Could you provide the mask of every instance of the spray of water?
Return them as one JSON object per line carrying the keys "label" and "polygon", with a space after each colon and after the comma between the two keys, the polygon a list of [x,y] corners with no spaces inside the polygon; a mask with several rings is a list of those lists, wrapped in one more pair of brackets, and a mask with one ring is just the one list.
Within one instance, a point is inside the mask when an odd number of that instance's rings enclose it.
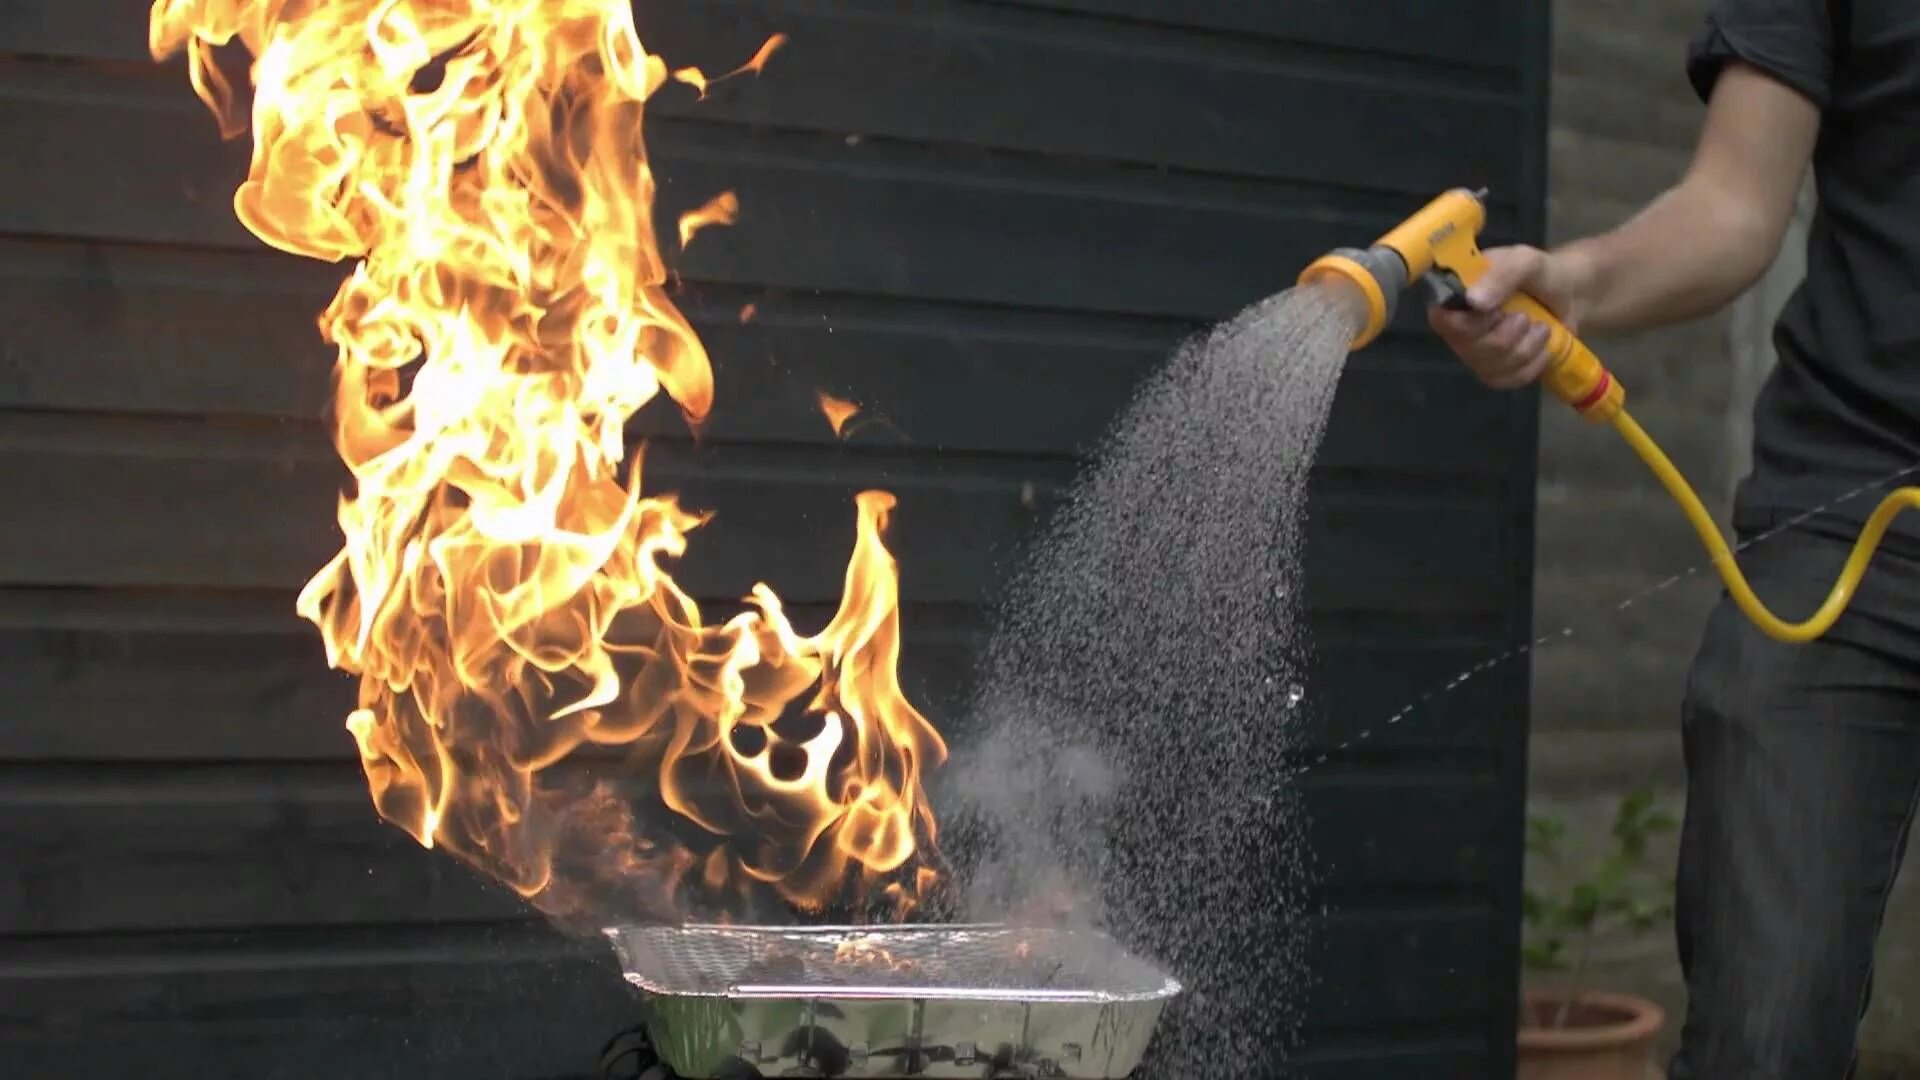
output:
{"label": "spray of water", "polygon": [[1299,598],[1307,481],[1359,314],[1349,293],[1317,290],[1283,292],[1189,343],[1144,385],[1032,550],[999,616],[979,674],[976,718],[982,741],[950,764],[943,821],[976,856],[968,889],[975,913],[1000,919],[1086,919],[1169,967],[1188,987],[1162,1029],[1149,1077],[1236,1076],[1290,1041],[1304,968],[1306,859],[1301,808],[1281,779],[1301,739],[1301,674],[1311,660]]}

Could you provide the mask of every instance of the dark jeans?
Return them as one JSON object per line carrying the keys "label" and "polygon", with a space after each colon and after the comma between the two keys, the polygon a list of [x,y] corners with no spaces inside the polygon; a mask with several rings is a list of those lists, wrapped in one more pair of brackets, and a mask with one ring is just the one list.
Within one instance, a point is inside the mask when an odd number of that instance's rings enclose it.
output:
{"label": "dark jeans", "polygon": [[[1780,644],[1764,637],[1724,598],[1711,617],[1691,673],[1683,716],[1688,792],[1679,859],[1678,942],[1690,1000],[1672,1080],[1842,1080],[1853,1075],[1857,1030],[1870,992],[1874,946],[1920,795],[1920,561],[1910,549],[1877,556],[1848,612],[1825,638],[1800,646]],[[1740,558],[1758,596],[1783,618],[1802,619],[1820,604],[1845,559],[1851,541],[1804,531],[1777,536]]]}

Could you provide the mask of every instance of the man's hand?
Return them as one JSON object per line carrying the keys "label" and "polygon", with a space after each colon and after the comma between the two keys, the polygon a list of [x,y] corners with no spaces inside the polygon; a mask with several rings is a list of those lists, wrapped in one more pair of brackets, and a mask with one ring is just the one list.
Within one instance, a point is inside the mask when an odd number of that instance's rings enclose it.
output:
{"label": "man's hand", "polygon": [[1516,389],[1530,384],[1541,376],[1547,367],[1547,327],[1521,315],[1498,310],[1515,292],[1525,292],[1552,311],[1571,330],[1577,332],[1591,278],[1577,256],[1547,253],[1526,245],[1487,249],[1488,269],[1466,294],[1473,311],[1457,311],[1436,307],[1429,308],[1429,324],[1483,383],[1495,389]]}

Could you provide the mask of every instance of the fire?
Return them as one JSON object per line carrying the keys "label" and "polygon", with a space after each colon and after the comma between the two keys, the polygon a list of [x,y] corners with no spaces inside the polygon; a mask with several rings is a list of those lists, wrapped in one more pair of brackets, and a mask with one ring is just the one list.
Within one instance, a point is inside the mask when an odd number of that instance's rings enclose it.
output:
{"label": "fire", "polygon": [[820,390],[817,395],[819,407],[837,436],[843,436],[849,433],[845,429],[847,422],[860,413],[861,408],[857,403],[836,397]]}
{"label": "fire", "polygon": [[737,197],[733,192],[724,192],[698,209],[684,213],[679,220],[679,235],[682,249],[689,244],[697,232],[709,226],[734,224],[738,219],[739,205]]}
{"label": "fire", "polygon": [[750,60],[733,71],[719,77],[710,79],[697,68],[685,68],[677,70],[672,74],[674,79],[694,87],[703,98],[712,85],[745,74],[760,74],[776,51],[785,45],[787,38],[785,34],[774,34],[767,40]]}
{"label": "fire", "polygon": [[[857,534],[837,615],[811,637],[797,632],[769,587],[756,585],[737,616],[713,622],[668,571],[706,518],[667,494],[642,494],[640,456],[628,453],[623,424],[662,392],[696,425],[713,406],[713,376],[704,346],[672,301],[652,222],[653,183],[642,135],[644,104],[670,79],[666,64],[643,48],[625,0],[158,0],[150,15],[150,44],[156,60],[185,50],[194,89],[232,133],[244,129],[214,51],[237,38],[252,57],[252,164],[233,201],[240,220],[266,243],[298,255],[353,264],[318,323],[336,350],[333,441],[353,480],[337,509],[343,547],[300,592],[296,611],[319,628],[330,664],[360,676],[359,707],[347,718],[379,813],[426,845],[452,851],[555,914],[589,914],[609,897],[652,914],[679,914],[691,891],[728,901],[767,893],[804,910],[872,902],[903,916],[939,885],[935,821],[921,782],[947,755],[943,739],[900,690],[897,567],[883,540],[894,497],[874,490],[856,496]],[[631,787],[580,779],[585,765],[622,756]],[[667,813],[636,823],[632,786]],[[759,71],[781,38],[740,71]],[[702,89],[711,84],[689,68],[678,77]]]}

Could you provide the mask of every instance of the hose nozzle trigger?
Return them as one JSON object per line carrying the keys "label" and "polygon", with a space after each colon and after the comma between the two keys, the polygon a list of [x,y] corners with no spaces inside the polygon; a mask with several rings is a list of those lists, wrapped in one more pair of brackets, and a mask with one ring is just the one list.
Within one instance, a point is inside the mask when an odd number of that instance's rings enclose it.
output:
{"label": "hose nozzle trigger", "polygon": [[1467,298],[1465,285],[1453,271],[1442,268],[1436,268],[1422,276],[1421,280],[1428,290],[1434,304],[1443,308],[1458,311],[1469,311],[1473,309]]}

